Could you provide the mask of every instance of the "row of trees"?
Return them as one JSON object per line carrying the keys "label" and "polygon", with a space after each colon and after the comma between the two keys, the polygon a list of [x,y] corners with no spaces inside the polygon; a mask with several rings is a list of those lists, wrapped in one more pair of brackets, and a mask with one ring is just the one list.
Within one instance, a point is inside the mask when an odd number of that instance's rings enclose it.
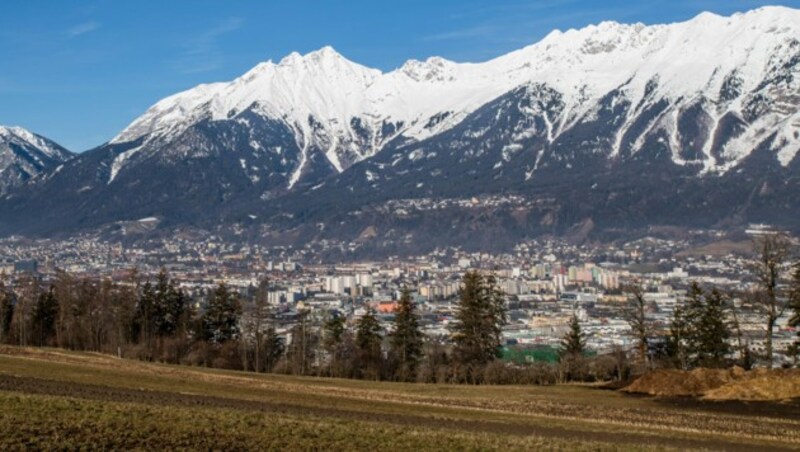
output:
{"label": "row of trees", "polygon": [[[19,279],[13,292],[0,281],[0,340],[4,343],[97,351],[148,360],[246,370],[380,380],[479,383],[490,382],[551,382],[557,380],[625,378],[631,370],[627,351],[621,349],[603,357],[587,358],[586,342],[577,318],[573,318],[561,346],[558,366],[524,363],[505,364],[500,362],[502,327],[506,322],[504,298],[493,276],[467,271],[459,293],[459,306],[451,330],[451,340],[444,343],[429,340],[421,333],[416,306],[408,290],[402,290],[393,324],[385,331],[371,309],[352,324],[335,312],[321,319],[301,310],[289,333],[279,336],[274,313],[268,301],[270,286],[266,281],[243,294],[220,284],[208,292],[191,296],[177,287],[164,270],[152,281],[142,281],[135,275],[124,284],[74,278],[63,272],[46,288],[30,276]],[[732,296],[715,289],[706,290],[693,283],[682,306],[676,310],[668,332],[658,331],[648,316],[649,306],[641,287],[628,287],[629,302],[622,313],[632,329],[634,367],[642,370],[657,364],[686,369],[699,366],[720,367],[732,364],[732,352],[738,352],[740,366],[749,367],[754,359],[742,334]],[[795,309],[791,324],[800,325],[800,263],[787,272],[788,243],[778,236],[769,236],[760,245],[759,267],[754,270],[760,289],[749,297],[767,320],[765,364],[772,365],[771,337],[776,320],[787,309]]]}
{"label": "row of trees", "polygon": [[371,379],[442,381],[483,382],[485,368],[498,356],[505,313],[503,297],[493,277],[470,271],[465,275],[460,295],[460,306],[453,329],[453,344],[445,345],[428,341],[421,331],[415,302],[407,289],[402,290],[391,331],[385,331],[372,309],[350,326],[342,315],[330,315],[322,322],[316,322],[308,311],[301,311],[285,338],[278,335],[274,314],[268,302],[269,285],[266,281],[246,294],[240,294],[221,284],[207,293],[192,298],[178,287],[165,270],[152,281],[140,282],[136,276],[124,284],[76,279],[62,272],[49,287],[43,288],[34,278],[26,277],[18,281],[16,292],[0,285],[0,341],[21,346],[46,346],[111,353],[142,359],[256,371]]}
{"label": "row of trees", "polygon": [[[742,305],[748,305],[750,313],[759,314],[764,320],[764,352],[760,359],[766,367],[772,367],[774,360],[773,336],[777,321],[790,309],[793,313],[788,322],[789,326],[800,327],[800,260],[792,262],[792,243],[785,235],[765,235],[754,243],[757,259],[751,264],[751,271],[755,278],[754,288],[746,293],[730,294],[715,288],[705,290],[696,283],[692,283],[682,304],[675,309],[667,333],[659,332],[648,315],[649,305],[640,286],[629,286],[624,290],[628,295],[628,303],[622,313],[630,327],[635,353],[635,364],[642,370],[656,366],[669,366],[681,369],[700,367],[718,368],[736,365],[749,369],[757,361],[748,339],[743,333],[740,321],[743,312]],[[578,319],[574,317],[562,344],[561,361],[567,379],[586,379],[585,344]],[[795,365],[800,354],[800,338],[786,350],[788,355],[793,356]],[[740,300],[740,307],[733,302],[737,296]]]}

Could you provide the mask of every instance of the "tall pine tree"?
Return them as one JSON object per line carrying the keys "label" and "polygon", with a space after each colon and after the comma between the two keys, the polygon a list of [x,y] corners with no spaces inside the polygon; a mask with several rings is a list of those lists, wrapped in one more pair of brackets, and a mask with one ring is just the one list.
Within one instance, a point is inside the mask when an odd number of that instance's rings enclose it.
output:
{"label": "tall pine tree", "polygon": [[375,312],[370,308],[359,320],[356,327],[356,345],[358,352],[360,364],[360,368],[363,378],[376,380],[380,378],[382,359],[382,329],[375,315]]}
{"label": "tall pine tree", "polygon": [[569,331],[564,336],[561,342],[560,354],[562,357],[569,356],[582,356],[585,351],[586,343],[585,336],[581,329],[577,315],[573,315],[570,320],[569,327]]}
{"label": "tall pine tree", "polygon": [[210,296],[206,309],[202,317],[202,322],[204,334],[204,339],[215,344],[221,344],[238,337],[239,333],[239,322],[242,310],[241,304],[238,295],[234,292],[230,291],[224,283],[220,283]]}
{"label": "tall pine tree", "polygon": [[59,305],[55,295],[54,287],[51,286],[48,291],[40,294],[32,313],[32,319],[33,339],[36,346],[47,346],[52,345],[55,339]]}
{"label": "tall pine tree", "polygon": [[668,340],[668,350],[672,358],[680,365],[685,368],[692,366],[713,367],[722,367],[727,365],[727,357],[732,352],[728,341],[732,335],[727,320],[730,304],[728,297],[716,289],[706,292],[694,281],[690,287],[683,305],[677,308],[670,330],[670,336]]}
{"label": "tall pine tree", "polygon": [[705,294],[700,312],[694,323],[694,350],[698,365],[705,367],[725,367],[727,364],[726,360],[731,351],[728,341],[730,337],[730,331],[726,321],[728,300],[726,296],[716,289],[712,289],[711,292]]}
{"label": "tall pine tree", "polygon": [[4,283],[0,280],[0,342],[9,343],[13,337],[12,332],[12,321],[14,317],[14,312],[16,300],[16,297],[13,291],[5,287]]}
{"label": "tall pine tree", "polygon": [[573,315],[570,320],[568,332],[564,335],[559,352],[559,359],[564,375],[567,380],[576,380],[581,379],[584,375],[584,354],[586,346],[585,334],[582,332],[577,315]]}
{"label": "tall pine tree", "polygon": [[480,383],[483,367],[500,355],[502,326],[505,322],[505,309],[503,297],[497,286],[493,276],[485,277],[476,271],[469,271],[464,275],[459,293],[459,306],[456,315],[453,338],[455,345],[455,361],[460,379],[464,379],[473,383]]}
{"label": "tall pine tree", "polygon": [[405,381],[413,380],[416,375],[417,368],[422,355],[423,336],[419,328],[419,322],[416,312],[416,307],[409,290],[404,287],[395,312],[395,328],[391,335],[391,343],[392,357],[397,366],[395,376],[398,380]]}
{"label": "tall pine tree", "polygon": [[186,298],[182,291],[176,288],[174,281],[170,279],[168,274],[165,269],[162,269],[157,277],[156,283],[153,289],[153,322],[156,335],[160,337],[166,337],[174,335],[180,326],[180,322],[184,313],[186,306]]}
{"label": "tall pine tree", "polygon": [[687,316],[685,307],[679,306],[675,308],[670,324],[669,333],[667,340],[667,355],[674,366],[679,369],[687,369],[689,361],[687,344],[690,339],[690,330],[689,330],[691,318]]}

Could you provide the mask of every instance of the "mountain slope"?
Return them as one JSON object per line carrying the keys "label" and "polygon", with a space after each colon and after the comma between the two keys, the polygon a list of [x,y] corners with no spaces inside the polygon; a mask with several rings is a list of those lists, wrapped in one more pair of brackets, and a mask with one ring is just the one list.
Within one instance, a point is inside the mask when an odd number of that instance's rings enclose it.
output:
{"label": "mountain slope", "polygon": [[[478,230],[514,238],[545,233],[629,228],[658,224],[730,228],[747,221],[774,221],[795,227],[800,219],[773,213],[794,206],[800,139],[800,10],[770,6],[728,18],[705,13],[685,23],[647,26],[606,22],[579,30],[552,33],[538,43],[483,63],[455,63],[439,58],[410,62],[387,74],[351,62],[328,47],[305,55],[291,54],[278,63],[264,62],[232,82],[203,85],[160,101],[107,144],[79,156],[53,176],[30,185],[0,203],[6,222],[0,221],[0,232],[24,230],[47,233],[95,226],[157,215],[165,225],[218,226],[234,222],[260,228],[302,229],[304,239],[358,236],[363,228],[380,223],[382,231],[413,230],[437,218],[465,231]],[[413,200],[461,200],[483,195],[520,197],[520,203],[493,208],[489,227],[471,207],[417,210],[417,221],[406,221],[382,210],[389,202]],[[31,208],[43,209],[54,217],[49,221]]]}
{"label": "mountain slope", "polygon": [[48,139],[30,132],[20,127],[12,127],[0,126],[0,197],[11,189],[21,185],[35,176],[54,169],[59,165],[70,159],[73,155],[61,146]]}

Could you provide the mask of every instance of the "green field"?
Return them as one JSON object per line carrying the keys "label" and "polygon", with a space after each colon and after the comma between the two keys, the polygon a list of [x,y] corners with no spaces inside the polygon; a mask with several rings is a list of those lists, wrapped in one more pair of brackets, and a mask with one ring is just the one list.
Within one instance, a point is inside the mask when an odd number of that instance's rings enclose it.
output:
{"label": "green field", "polygon": [[99,355],[51,350],[1,348],[0,353],[0,450],[69,448],[160,449],[391,450],[484,450],[488,449],[605,450],[657,449],[800,450],[800,406],[796,403],[770,404],[718,403],[634,397],[613,391],[573,385],[547,387],[513,386],[496,387],[401,384],[255,374],[144,363]]}

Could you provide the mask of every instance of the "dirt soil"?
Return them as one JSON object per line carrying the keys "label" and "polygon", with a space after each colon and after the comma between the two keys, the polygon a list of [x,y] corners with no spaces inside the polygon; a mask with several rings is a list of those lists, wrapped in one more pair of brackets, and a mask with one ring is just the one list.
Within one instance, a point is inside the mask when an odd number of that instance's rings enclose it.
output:
{"label": "dirt soil", "polygon": [[658,370],[647,373],[622,390],[631,393],[670,397],[693,397],[710,400],[775,401],[800,399],[800,369],[759,369],[748,371],[735,367],[731,369],[708,369],[700,368],[689,371],[675,370]]}
{"label": "dirt soil", "polygon": [[[261,412],[308,415],[308,408],[290,404],[228,399],[226,398],[118,388],[103,386],[71,383],[34,378],[22,378],[0,374],[0,390],[34,394],[71,397],[94,400],[164,405],[218,407]],[[463,430],[521,436],[534,435],[547,437],[568,438],[624,444],[653,444],[653,438],[638,433],[573,431],[554,426],[506,423],[485,421],[436,418],[436,427],[458,431]],[[399,415],[384,416],[374,413],[365,413],[328,407],[318,407],[312,413],[317,416],[352,419],[363,421],[384,421],[393,424],[413,426],[430,426],[431,419],[423,416]],[[683,449],[720,449],[736,451],[753,451],[754,445],[738,444],[734,441],[673,438],[660,446],[676,447]],[[770,450],[783,450],[783,447],[774,447]]]}

